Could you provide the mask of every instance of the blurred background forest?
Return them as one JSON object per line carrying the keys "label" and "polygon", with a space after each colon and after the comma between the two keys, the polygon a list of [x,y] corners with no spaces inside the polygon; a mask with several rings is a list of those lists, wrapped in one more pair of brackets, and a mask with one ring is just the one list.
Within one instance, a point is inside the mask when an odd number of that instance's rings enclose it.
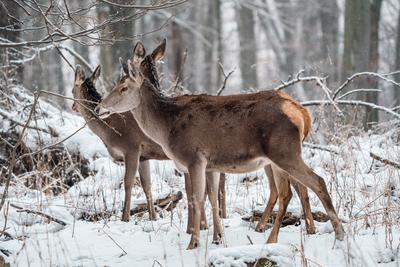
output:
{"label": "blurred background forest", "polygon": [[[163,88],[180,87],[193,93],[215,93],[224,81],[223,71],[227,74],[233,70],[223,94],[228,94],[256,90],[260,88],[273,88],[304,69],[304,75],[314,75],[327,78],[326,82],[330,88],[335,88],[354,73],[368,71],[385,74],[387,78],[400,81],[400,74],[395,70],[400,70],[400,2],[396,0],[231,0],[194,1],[174,0],[149,1],[144,0],[87,0],[2,0],[0,4],[0,50],[2,77],[22,84],[31,90],[41,89],[71,96],[75,64],[81,64],[89,70],[101,63],[103,81],[98,88],[105,93],[120,76],[119,57],[126,58],[131,56],[134,42],[140,40],[151,50],[163,38],[167,38],[167,55],[161,68]],[[349,88],[378,88],[386,91],[381,97],[376,91],[352,96],[355,98],[393,108],[400,104],[400,90],[389,83],[378,83],[377,79],[366,77],[352,84]],[[300,100],[321,99],[324,94],[312,83],[300,83],[286,90]],[[370,111],[370,121],[378,121],[378,111]],[[59,104],[70,109],[64,99],[58,98]]]}

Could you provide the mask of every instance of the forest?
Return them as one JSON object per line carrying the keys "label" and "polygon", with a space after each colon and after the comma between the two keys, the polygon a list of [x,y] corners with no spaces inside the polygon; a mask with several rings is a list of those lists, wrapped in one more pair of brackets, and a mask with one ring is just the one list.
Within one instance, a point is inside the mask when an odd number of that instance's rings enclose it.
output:
{"label": "forest", "polygon": [[400,266],[400,257],[400,8],[399,0],[0,0],[0,266],[305,266]]}

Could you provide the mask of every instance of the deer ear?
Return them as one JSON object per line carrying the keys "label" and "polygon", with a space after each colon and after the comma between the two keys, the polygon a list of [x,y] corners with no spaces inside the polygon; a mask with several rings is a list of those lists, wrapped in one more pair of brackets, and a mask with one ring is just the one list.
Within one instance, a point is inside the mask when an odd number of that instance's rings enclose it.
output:
{"label": "deer ear", "polygon": [[151,55],[152,58],[154,62],[158,62],[159,61],[164,57],[166,46],[166,39],[163,39],[163,40],[160,45],[156,48],[154,50]]}
{"label": "deer ear", "polygon": [[123,61],[121,57],[119,58],[119,62],[120,62],[123,74],[128,75],[129,75],[128,65]]}
{"label": "deer ear", "polygon": [[92,83],[95,84],[100,75],[101,71],[101,67],[102,66],[98,65],[92,74],[91,79]]}
{"label": "deer ear", "polygon": [[76,83],[80,83],[84,81],[85,79],[85,73],[83,69],[80,65],[77,65],[75,71],[75,81]]}
{"label": "deer ear", "polygon": [[133,61],[136,62],[143,60],[143,59],[145,56],[146,52],[143,44],[139,41],[138,41],[135,46],[133,50]]}
{"label": "deer ear", "polygon": [[138,71],[136,70],[134,65],[132,61],[128,60],[127,64],[128,66],[129,77],[137,83],[140,84],[142,81],[142,74]]}

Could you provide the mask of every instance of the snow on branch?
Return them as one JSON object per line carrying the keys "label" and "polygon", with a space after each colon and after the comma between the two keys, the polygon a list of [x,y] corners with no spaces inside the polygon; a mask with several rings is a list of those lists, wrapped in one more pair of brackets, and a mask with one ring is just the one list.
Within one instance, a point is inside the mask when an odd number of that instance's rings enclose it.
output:
{"label": "snow on branch", "polygon": [[322,89],[324,93],[327,97],[327,100],[313,100],[300,103],[305,106],[326,105],[324,104],[333,105],[337,111],[338,110],[340,115],[342,115],[341,111],[338,107],[338,105],[346,105],[363,106],[378,110],[384,112],[393,116],[398,119],[400,119],[400,113],[396,112],[400,107],[389,108],[372,103],[359,100],[341,100],[344,98],[355,93],[366,92],[381,92],[382,90],[374,88],[364,88],[356,89],[352,90],[340,95],[340,94],[350,83],[350,82],[359,77],[366,76],[372,76],[381,79],[394,85],[400,87],[400,83],[386,77],[384,77],[390,75],[396,72],[388,74],[380,74],[372,72],[362,72],[354,74],[351,76],[332,93],[332,90],[327,87],[325,77],[311,76],[301,77],[304,70],[300,70],[297,74],[295,78],[287,81],[288,82],[281,81],[281,85],[277,86],[274,90],[281,90],[300,82],[316,82],[318,86]]}
{"label": "snow on branch", "polygon": [[383,80],[400,87],[400,83],[398,83],[391,79],[387,78],[383,75],[377,73],[371,72],[361,72],[359,73],[353,74],[351,77],[347,78],[345,82],[340,86],[337,88],[333,95],[333,99],[336,99],[341,91],[351,82],[355,79],[362,76],[371,76],[376,77]]}
{"label": "snow on branch", "polygon": [[[400,114],[396,112],[389,108],[372,103],[358,100],[336,100],[335,103],[341,105],[365,106],[387,113],[398,119],[400,119]],[[323,100],[312,100],[310,101],[305,101],[300,103],[304,106],[329,105],[332,105],[331,101]]]}

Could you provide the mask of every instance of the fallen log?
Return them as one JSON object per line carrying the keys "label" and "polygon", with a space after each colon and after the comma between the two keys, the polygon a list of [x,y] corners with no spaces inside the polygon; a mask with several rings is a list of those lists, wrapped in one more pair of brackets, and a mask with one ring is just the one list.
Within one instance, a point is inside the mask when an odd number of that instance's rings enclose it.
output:
{"label": "fallen log", "polygon": [[[171,193],[163,198],[157,199],[154,203],[155,207],[159,209],[170,211],[174,209],[179,202],[183,197],[183,195],[181,191],[177,191],[179,192]],[[148,203],[144,202],[136,205],[130,212],[131,215],[136,215],[134,214],[145,212],[149,209],[147,209],[147,204]]]}
{"label": "fallen log", "polygon": [[[290,225],[300,225],[300,219],[304,219],[304,215],[298,216],[298,215],[291,212],[287,212],[284,217],[283,221],[282,222],[282,227]],[[263,212],[258,210],[253,210],[251,213],[242,217],[242,220],[251,222],[260,221],[260,220],[262,216]],[[315,212],[312,212],[313,219],[318,222],[326,222],[330,219],[329,218],[325,213],[319,211]],[[277,211],[273,211],[270,218],[269,217],[269,222],[272,223],[274,222],[277,215]]]}

